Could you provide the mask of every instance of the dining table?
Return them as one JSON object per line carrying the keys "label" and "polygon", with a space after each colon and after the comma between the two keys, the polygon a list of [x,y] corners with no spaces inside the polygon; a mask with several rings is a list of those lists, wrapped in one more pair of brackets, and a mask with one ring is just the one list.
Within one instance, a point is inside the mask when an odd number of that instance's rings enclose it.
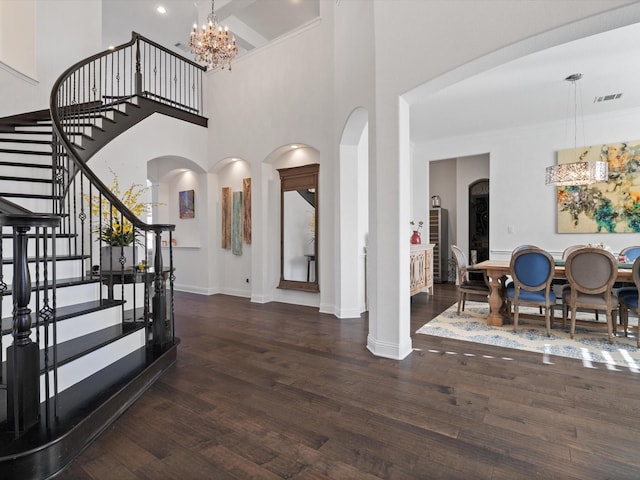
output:
{"label": "dining table", "polygon": [[[487,320],[487,325],[494,326],[503,326],[505,319],[509,317],[506,308],[506,280],[510,273],[510,260],[486,260],[470,266],[474,270],[482,270],[486,272],[489,282],[490,289],[489,302],[490,311]],[[618,263],[617,276],[616,280],[619,282],[632,283],[632,263]],[[554,278],[559,279],[566,279],[564,260],[555,260],[555,269]]]}

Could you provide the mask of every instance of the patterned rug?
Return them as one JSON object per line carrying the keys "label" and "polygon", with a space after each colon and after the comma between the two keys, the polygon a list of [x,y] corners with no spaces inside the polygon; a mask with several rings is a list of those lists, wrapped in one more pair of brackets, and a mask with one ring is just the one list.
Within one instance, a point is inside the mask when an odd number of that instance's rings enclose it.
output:
{"label": "patterned rug", "polygon": [[[547,337],[544,321],[520,318],[517,332],[513,333],[513,326],[492,327],[486,324],[489,307],[487,303],[467,302],[464,311],[457,317],[457,305],[455,304],[420,328],[416,333],[431,335],[542,353],[545,360],[552,355],[581,359],[586,366],[592,362],[627,367],[634,371],[640,372],[640,349],[636,348],[637,330],[633,329],[625,339],[620,328],[614,344],[610,345],[607,340],[606,326],[604,322],[591,328],[577,324],[574,339],[569,338],[569,320],[565,329],[562,329],[561,312],[556,309],[554,326],[551,331],[551,337]],[[593,319],[593,314],[579,313],[579,317]],[[632,316],[629,320],[630,325],[637,325],[637,319]],[[525,309],[520,312],[538,313],[537,309]],[[600,314],[600,320],[605,316]]]}

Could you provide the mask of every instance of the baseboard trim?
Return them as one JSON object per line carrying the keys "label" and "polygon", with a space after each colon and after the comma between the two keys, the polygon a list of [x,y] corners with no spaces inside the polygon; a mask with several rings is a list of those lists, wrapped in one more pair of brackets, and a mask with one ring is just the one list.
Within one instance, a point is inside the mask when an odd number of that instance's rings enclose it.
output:
{"label": "baseboard trim", "polygon": [[379,341],[368,335],[367,340],[367,349],[376,356],[397,360],[402,360],[408,356],[413,351],[410,338],[407,345],[403,345],[387,342]]}

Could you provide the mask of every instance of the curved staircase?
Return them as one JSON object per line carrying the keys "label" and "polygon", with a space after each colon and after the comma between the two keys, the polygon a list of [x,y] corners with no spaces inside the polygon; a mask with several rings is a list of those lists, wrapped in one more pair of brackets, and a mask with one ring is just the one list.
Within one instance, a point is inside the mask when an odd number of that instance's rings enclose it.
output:
{"label": "curved staircase", "polygon": [[[71,67],[57,81],[52,92],[50,109],[0,118],[0,222],[2,229],[0,285],[0,356],[0,478],[49,478],[60,471],[147,389],[160,374],[175,362],[177,343],[173,328],[173,257],[170,245],[174,225],[148,225],[136,217],[91,171],[86,162],[105,145],[130,128],[156,112],[206,127],[207,120],[202,115],[202,67],[134,33],[131,41],[111,51],[102,52]],[[89,209],[85,198],[98,198],[108,213],[106,222],[130,222],[142,244],[140,250],[127,260],[124,248],[118,245],[109,247],[111,269],[95,272],[91,267],[102,262],[105,253],[97,247],[96,231],[103,229],[106,216]],[[163,235],[169,246],[164,257],[161,250]],[[128,267],[142,262],[147,268]]]}

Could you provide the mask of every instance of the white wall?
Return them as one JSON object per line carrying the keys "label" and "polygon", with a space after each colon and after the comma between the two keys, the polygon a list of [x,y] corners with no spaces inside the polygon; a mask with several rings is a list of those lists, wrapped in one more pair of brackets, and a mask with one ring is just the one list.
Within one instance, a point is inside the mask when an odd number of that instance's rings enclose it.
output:
{"label": "white wall", "polygon": [[[409,219],[408,196],[410,192],[410,170],[406,165],[410,160],[403,135],[409,113],[402,103],[413,99],[411,90],[424,83],[434,91],[450,83],[531,52],[615,26],[628,24],[640,17],[640,9],[618,12],[604,20],[593,18],[571,27],[548,33],[550,29],[630,2],[600,1],[580,2],[580,10],[570,1],[521,1],[513,2],[495,1],[471,2],[459,0],[430,1],[408,0],[401,2],[383,1],[375,2],[375,32],[385,32],[394,25],[394,41],[383,41],[383,33],[376,44],[376,80],[375,149],[371,151],[374,163],[372,185],[377,197],[371,199],[377,210],[375,221],[371,224],[372,246],[369,265],[378,275],[373,295],[378,298],[377,308],[370,310],[370,333],[368,343],[370,350],[379,355],[402,358],[411,352],[408,288],[408,266],[404,267],[409,249],[404,237],[396,233],[404,232]],[[451,19],[455,19],[455,35],[451,34]],[[398,45],[402,45],[402,54],[398,54]],[[449,158],[453,155],[442,155],[437,158]]]}
{"label": "white wall", "polygon": [[35,0],[0,0],[0,62],[31,78],[36,78],[36,50],[35,46],[36,32]]}
{"label": "white wall", "polygon": [[[244,56],[234,62],[232,71],[216,71],[208,73],[205,81],[208,94],[206,110],[210,118],[209,159],[211,167],[222,159],[233,157],[243,159],[251,165],[253,198],[257,205],[253,213],[252,268],[251,276],[252,300],[261,302],[273,300],[309,304],[333,311],[333,220],[333,145],[331,141],[332,71],[332,24],[330,15],[283,41],[279,41]],[[305,144],[318,151],[319,173],[319,272],[320,294],[313,294],[278,289],[280,248],[279,242],[279,188],[275,188],[274,181],[279,183],[270,166],[263,170],[262,165],[273,151],[287,144]]]}
{"label": "white wall", "polygon": [[[567,138],[563,121],[544,125],[497,132],[476,137],[463,137],[417,146],[422,158],[438,158],[469,155],[473,152],[490,152],[490,238],[491,258],[507,258],[515,247],[522,244],[535,244],[559,256],[564,248],[571,244],[595,243],[604,242],[617,251],[628,245],[638,243],[638,234],[628,233],[606,234],[556,234],[557,209],[556,204],[556,188],[544,184],[544,168],[556,163],[555,155],[557,150],[573,148],[572,139]],[[611,115],[585,118],[585,140],[588,146],[637,139],[640,120],[640,109]],[[480,166],[482,162],[482,155],[477,164],[473,157],[465,158],[466,166],[459,169],[459,175],[464,174],[466,178],[458,178],[459,186],[471,179],[482,177],[486,169]],[[469,236],[462,232],[463,225],[459,224],[458,236],[461,244]],[[459,214],[461,218],[469,213],[463,211],[463,199],[459,196]]]}
{"label": "white wall", "polygon": [[[252,244],[242,243],[242,256],[234,255],[231,249],[225,249],[221,248],[220,228],[217,228],[215,236],[211,245],[212,249],[219,258],[219,263],[217,269],[218,274],[217,292],[238,296],[250,297],[252,284],[251,271]],[[228,163],[225,167],[218,171],[217,180],[219,187],[215,192],[216,204],[211,221],[215,220],[217,226],[221,228],[221,188],[230,187],[232,192],[243,191],[243,178],[252,178],[250,166],[247,162],[239,160]]]}
{"label": "white wall", "polygon": [[[178,246],[173,250],[176,269],[175,289],[204,294],[213,293],[208,265],[211,252],[209,247],[211,240],[209,220],[213,215],[208,189],[208,178],[203,166],[207,161],[207,129],[159,114],[155,114],[125,132],[98,152],[89,162],[89,166],[108,186],[112,177],[109,168],[117,174],[121,186],[127,187],[132,183],[146,184],[148,176],[158,189],[157,200],[165,204],[157,208],[157,222],[176,224],[174,235]],[[196,218],[192,219],[179,219],[178,202],[178,191],[195,189]],[[168,257],[163,260],[168,266]]]}
{"label": "white wall", "polygon": [[35,64],[35,78],[9,68],[0,68],[0,91],[12,93],[0,95],[0,116],[4,116],[48,108],[51,90],[56,79],[69,67],[78,61],[99,52],[102,33],[101,22],[101,0],[36,0],[35,5],[35,45],[36,49]]}

